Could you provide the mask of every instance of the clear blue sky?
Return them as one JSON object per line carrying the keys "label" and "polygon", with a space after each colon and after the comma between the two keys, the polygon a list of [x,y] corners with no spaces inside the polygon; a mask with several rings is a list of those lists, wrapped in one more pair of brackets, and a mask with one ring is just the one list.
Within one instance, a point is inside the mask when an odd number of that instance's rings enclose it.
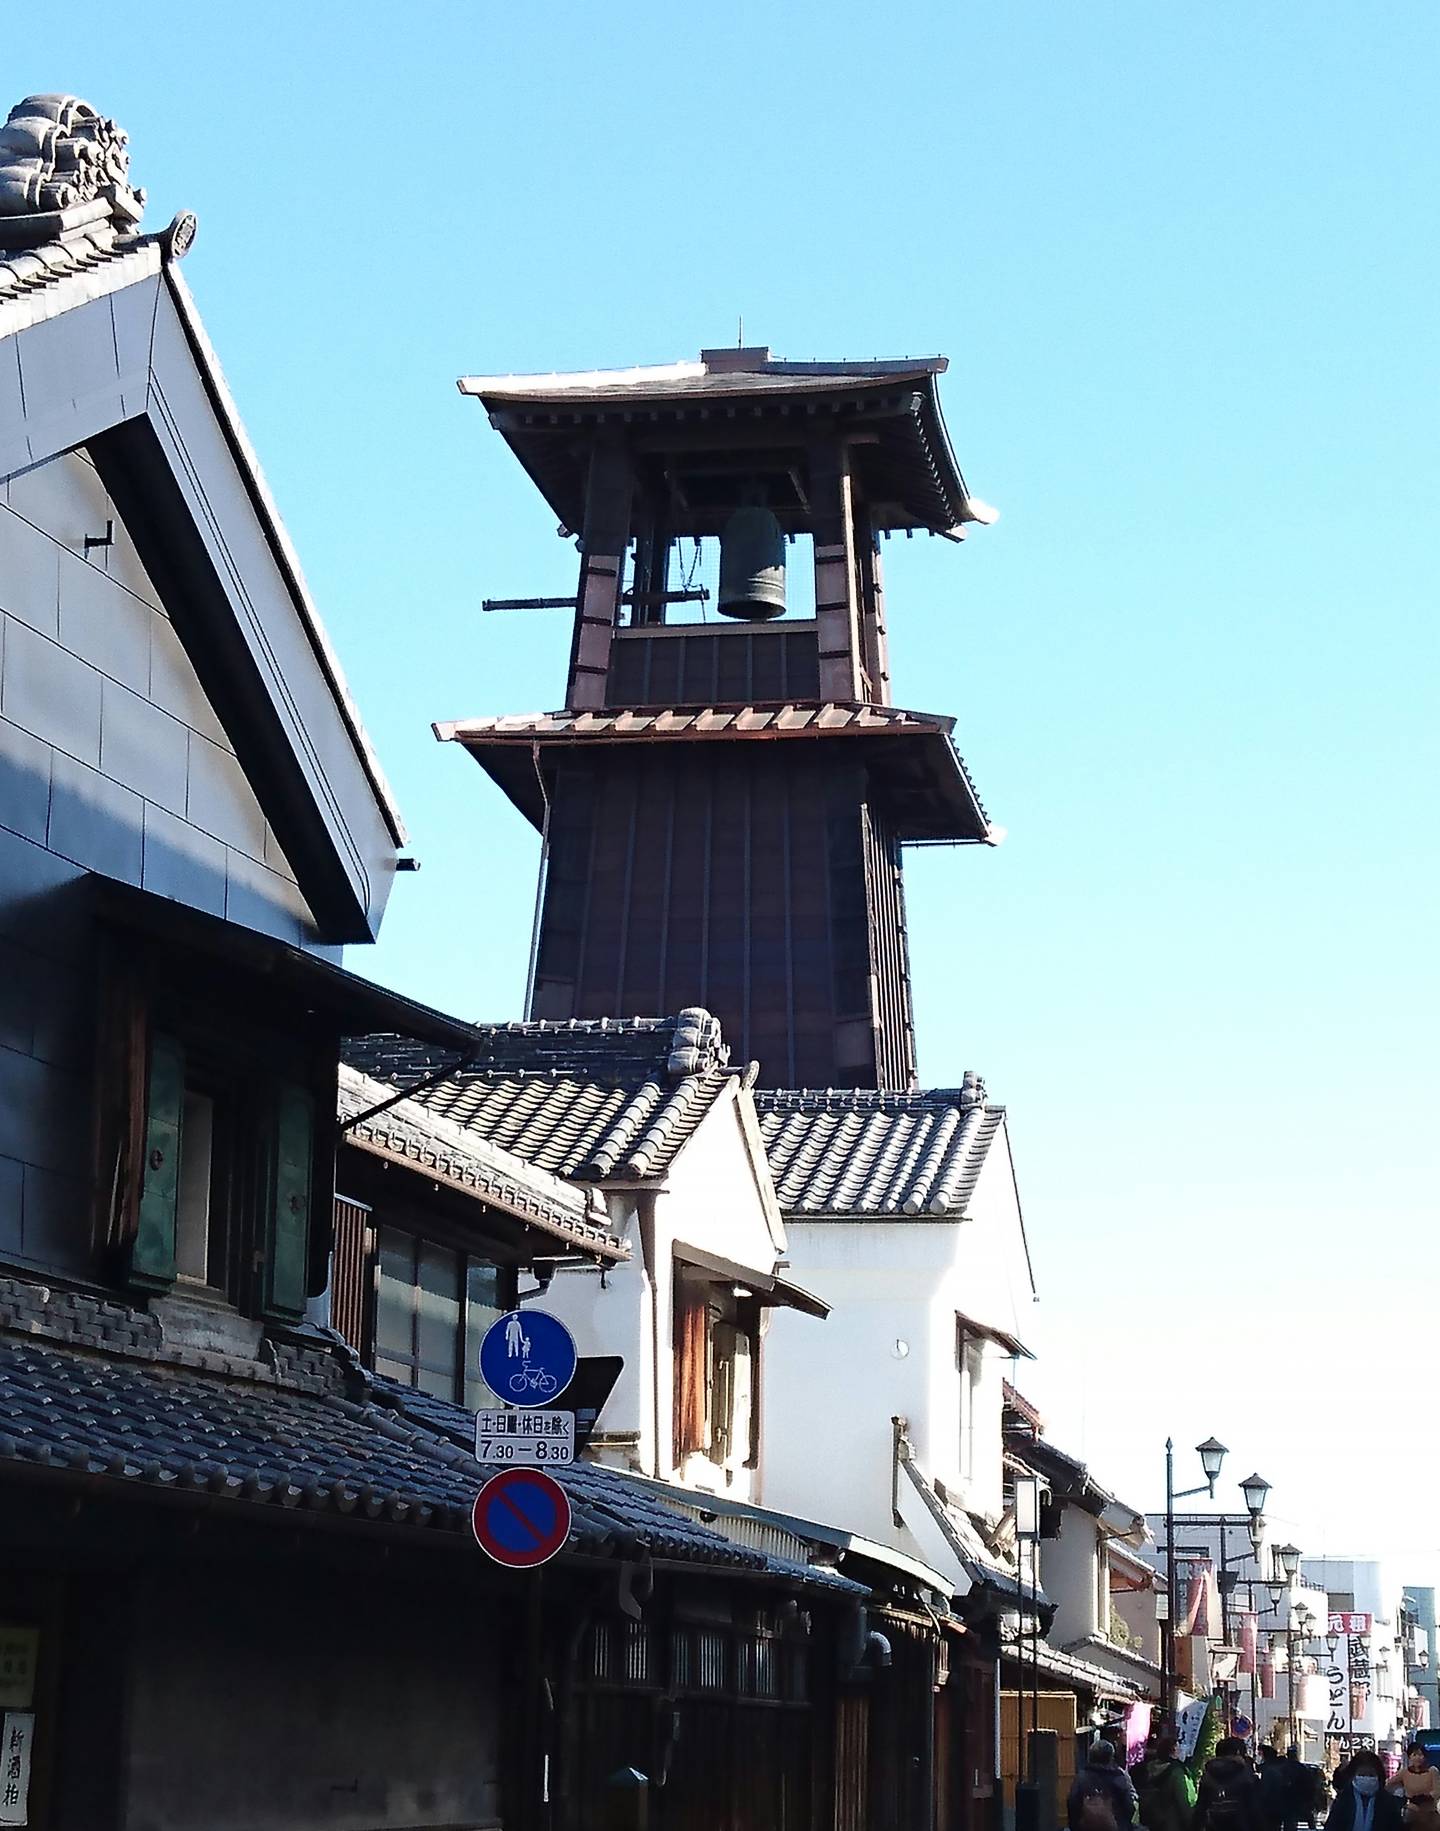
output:
{"label": "clear blue sky", "polygon": [[[1003,514],[959,549],[934,541],[887,548],[897,698],[959,717],[959,742],[1008,841],[1001,850],[917,853],[909,877],[924,1078],[946,1084],[976,1066],[1008,1107],[1042,1294],[1029,1382],[1064,1440],[1139,1505],[1156,1504],[1162,1439],[1225,1438],[1238,1477],[1259,1461],[1302,1546],[1407,1548],[1409,1572],[1440,1576],[1440,1482],[1430,1445],[1398,1475],[1405,1418],[1434,1416],[1437,1366],[1436,365],[1439,14],[1432,1],[1281,4],[705,5],[274,4],[206,8],[135,1],[123,15],[24,8],[5,25],[9,88],[78,91],[126,125],[155,226],[189,206],[202,230],[185,268],[425,863],[397,892],[382,947],[356,967],[467,1015],[519,1014],[536,858],[535,838],[462,753],[431,741],[430,719],[555,705],[567,647],[562,617],[481,618],[482,596],[570,590],[574,556],[476,405],[456,395],[457,374],[666,361],[745,334],[791,357],[947,352],[946,413],[970,485]],[[1374,1488],[1351,1473],[1381,1455],[1391,1472]]]}

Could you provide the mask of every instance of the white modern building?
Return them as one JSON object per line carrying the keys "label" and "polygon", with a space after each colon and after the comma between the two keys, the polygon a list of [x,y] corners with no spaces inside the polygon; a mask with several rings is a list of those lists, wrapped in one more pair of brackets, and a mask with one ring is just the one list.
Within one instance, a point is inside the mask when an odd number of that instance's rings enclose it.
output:
{"label": "white modern building", "polygon": [[1327,1738],[1339,1751],[1365,1745],[1395,1756],[1405,1747],[1411,1729],[1418,1726],[1417,1698],[1410,1684],[1405,1589],[1395,1569],[1381,1560],[1348,1558],[1304,1559],[1305,1582],[1326,1595],[1328,1612],[1326,1638]]}

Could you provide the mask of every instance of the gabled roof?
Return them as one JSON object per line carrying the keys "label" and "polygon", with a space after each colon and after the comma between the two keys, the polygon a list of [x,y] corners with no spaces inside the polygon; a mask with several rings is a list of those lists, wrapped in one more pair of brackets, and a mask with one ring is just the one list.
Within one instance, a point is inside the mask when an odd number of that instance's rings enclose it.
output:
{"label": "gabled roof", "polygon": [[294,870],[326,942],[375,938],[404,829],[307,590],[299,565],[177,265],[196,232],[194,218],[183,214],[158,236],[139,233],[143,195],[128,188],[123,134],[74,97],[37,95],[18,105],[0,131],[0,480],[83,446],[93,460]]}
{"label": "gabled roof", "polygon": [[952,741],[954,719],[884,706],[833,703],[815,704],[790,703],[739,707],[676,707],[647,711],[551,712],[436,722],[437,738],[461,743],[537,829],[543,826],[548,796],[536,764],[563,752],[590,751],[599,746],[684,742],[792,742],[841,741],[863,745],[867,765],[899,839],[998,844],[1002,833],[990,822],[968,770]]}
{"label": "gabled roof", "polygon": [[1143,1514],[1119,1501],[1111,1491],[1102,1486],[1085,1463],[1063,1451],[1036,1431],[1006,1425],[1005,1444],[1007,1453],[1031,1471],[1044,1477],[1057,1497],[1071,1501],[1096,1518],[1113,1525],[1144,1529]]}
{"label": "gabled roof", "polygon": [[339,1073],[338,1110],[344,1141],[387,1162],[413,1170],[509,1214],[561,1242],[612,1261],[627,1257],[628,1248],[615,1237],[599,1194],[523,1160],[474,1130],[467,1130],[409,1098],[388,1105],[394,1090],[342,1063]]}
{"label": "gabled roof", "polygon": [[948,365],[944,357],[794,363],[774,358],[766,347],[703,350],[698,361],[567,375],[461,377],[460,392],[478,397],[565,526],[582,527],[589,438],[604,424],[644,449],[664,442],[669,424],[724,419],[728,436],[791,443],[801,452],[818,421],[861,422],[867,437],[852,448],[852,461],[876,525],[959,535],[966,523],[994,521],[996,512],[971,496],[956,460],[941,411],[937,381]]}
{"label": "gabled roof", "polygon": [[1005,1108],[987,1103],[982,1080],[968,1073],[960,1089],[893,1092],[840,1089],[754,1092],[763,1140],[783,1212],[793,1219],[858,1220],[882,1218],[963,1220],[993,1140],[1003,1124]]}
{"label": "gabled roof", "polygon": [[736,1080],[714,1016],[697,1008],[669,1018],[518,1023],[477,1027],[475,1048],[467,1061],[399,1036],[374,1036],[350,1040],[343,1050],[350,1065],[389,1087],[408,1089],[411,1106],[441,1117],[462,1133],[478,1135],[526,1162],[558,1175],[586,1180],[660,1178],[695,1129]]}

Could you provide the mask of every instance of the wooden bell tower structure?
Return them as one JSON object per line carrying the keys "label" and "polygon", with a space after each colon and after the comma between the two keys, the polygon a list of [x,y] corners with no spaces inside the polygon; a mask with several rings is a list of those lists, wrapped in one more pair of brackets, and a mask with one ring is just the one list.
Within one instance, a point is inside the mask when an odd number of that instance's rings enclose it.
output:
{"label": "wooden bell tower structure", "polygon": [[[545,836],[544,874],[530,1016],[555,1019],[658,1014],[702,1004],[719,1017],[737,1060],[758,1059],[762,1085],[908,1089],[916,1078],[901,861],[906,842],[993,843],[995,836],[951,737],[953,720],[892,705],[879,540],[888,531],[921,529],[955,538],[993,514],[969,497],[943,425],[936,384],[945,359],[794,364],[742,347],[667,367],[565,376],[464,379],[461,390],[478,398],[581,551],[565,706],[553,713],[437,724],[437,736],[461,742]],[[720,541],[719,619],[695,620],[695,591],[675,586],[679,543]],[[813,613],[787,610],[786,571],[813,562]]]}

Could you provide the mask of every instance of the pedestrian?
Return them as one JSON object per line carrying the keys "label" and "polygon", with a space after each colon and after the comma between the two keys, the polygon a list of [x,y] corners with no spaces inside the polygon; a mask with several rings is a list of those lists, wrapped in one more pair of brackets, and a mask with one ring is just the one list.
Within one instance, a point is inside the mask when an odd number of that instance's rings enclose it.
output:
{"label": "pedestrian", "polygon": [[1137,1794],[1129,1776],[1117,1762],[1114,1744],[1099,1738],[1090,1746],[1084,1765],[1071,1786],[1067,1800],[1067,1820],[1070,1831],[1120,1831],[1136,1822]]}
{"label": "pedestrian", "polygon": [[[1286,1750],[1286,1762],[1291,1778],[1292,1809],[1296,1822],[1303,1821],[1310,1831],[1314,1831],[1318,1816],[1324,1812],[1327,1798],[1325,1779],[1320,1767],[1301,1762],[1299,1748],[1292,1743]],[[1440,1831],[1440,1826],[1435,1826],[1430,1831]]]}
{"label": "pedestrian", "polygon": [[1258,1784],[1254,1769],[1246,1757],[1244,1743],[1239,1738],[1227,1737],[1217,1742],[1215,1755],[1206,1764],[1200,1783],[1192,1831],[1264,1831],[1264,1821],[1260,1805]]}
{"label": "pedestrian", "polygon": [[1408,1751],[1407,1762],[1392,1784],[1393,1790],[1402,1795],[1405,1808],[1404,1821],[1408,1831],[1440,1831],[1440,1773],[1431,1767],[1426,1749],[1417,1742]]}
{"label": "pedestrian", "polygon": [[1260,1811],[1267,1831],[1292,1831],[1296,1820],[1298,1802],[1294,1796],[1293,1778],[1287,1763],[1282,1760],[1276,1747],[1268,1743],[1261,1745],[1258,1783]]}
{"label": "pedestrian", "polygon": [[1387,1777],[1384,1761],[1372,1750],[1360,1749],[1347,1763],[1348,1777],[1338,1788],[1326,1822],[1327,1831],[1400,1831],[1404,1821],[1404,1811],[1398,1797],[1384,1790]]}
{"label": "pedestrian", "polygon": [[1187,1764],[1178,1758],[1175,1737],[1161,1732],[1152,1739],[1143,1758],[1130,1772],[1138,1795],[1140,1823],[1149,1831],[1191,1831],[1197,1790]]}

